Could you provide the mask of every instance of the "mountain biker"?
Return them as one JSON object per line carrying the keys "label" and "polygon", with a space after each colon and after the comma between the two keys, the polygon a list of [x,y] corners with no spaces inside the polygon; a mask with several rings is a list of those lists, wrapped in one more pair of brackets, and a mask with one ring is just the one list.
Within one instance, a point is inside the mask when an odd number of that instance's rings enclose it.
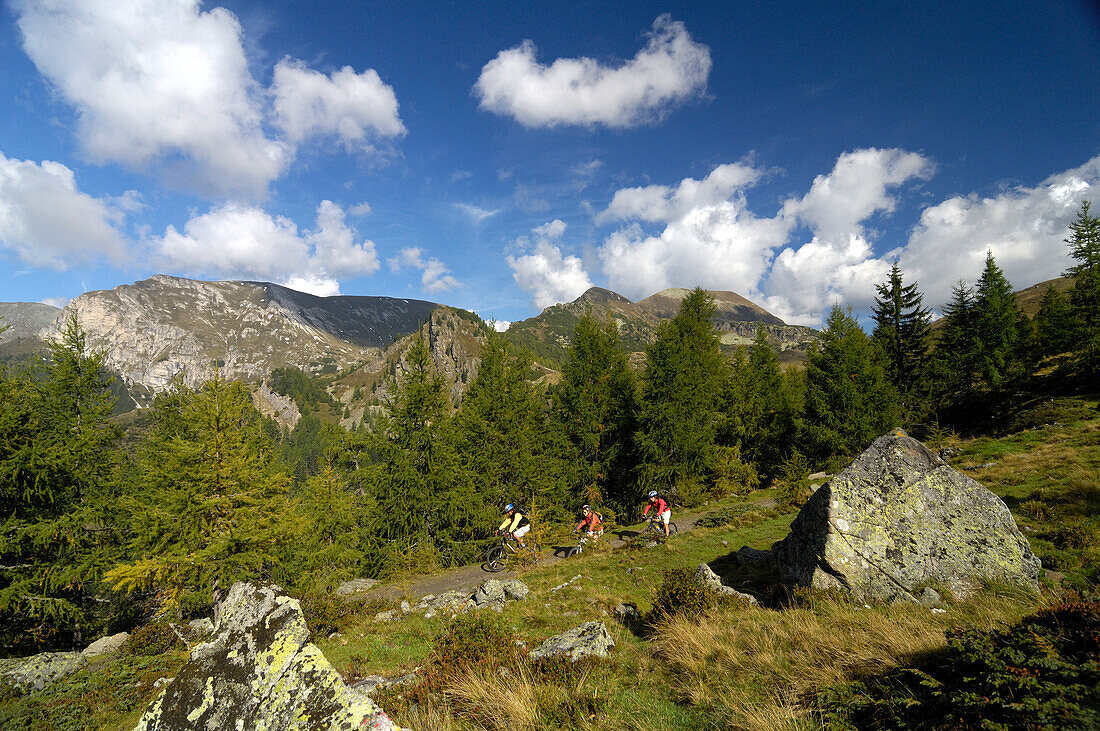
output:
{"label": "mountain biker", "polygon": [[603,534],[602,517],[587,504],[582,507],[583,518],[574,529],[573,533],[578,533],[583,527],[588,536],[593,537]]}
{"label": "mountain biker", "polygon": [[671,516],[671,510],[667,500],[658,494],[656,490],[651,490],[648,494],[648,501],[643,511],[643,516],[647,517],[650,509],[655,507],[655,517],[660,519],[666,537],[670,535],[669,523]]}
{"label": "mountain biker", "polygon": [[502,533],[509,533],[514,537],[521,547],[526,547],[522,537],[531,529],[531,524],[528,516],[523,512],[517,509],[514,504],[510,503],[505,506],[505,518],[496,532],[498,536]]}

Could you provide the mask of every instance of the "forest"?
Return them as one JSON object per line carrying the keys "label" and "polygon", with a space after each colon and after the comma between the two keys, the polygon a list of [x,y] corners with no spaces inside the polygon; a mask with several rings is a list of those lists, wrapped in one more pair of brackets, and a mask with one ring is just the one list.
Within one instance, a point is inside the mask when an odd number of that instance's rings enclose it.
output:
{"label": "forest", "polygon": [[566,524],[586,502],[610,519],[634,517],[647,490],[657,489],[682,508],[770,484],[793,484],[815,470],[836,470],[880,435],[900,425],[917,435],[990,427],[1020,394],[1053,377],[1067,388],[1094,382],[1100,371],[1100,221],[1084,202],[1068,234],[1070,291],[1048,288],[1033,319],[1021,312],[1011,285],[990,253],[973,284],[959,281],[936,324],[916,282],[908,283],[897,263],[877,289],[869,335],[851,309],[835,305],[804,368],[783,368],[761,331],[755,343],[730,358],[720,351],[709,295],[699,288],[684,299],[678,315],[661,326],[639,373],[630,366],[614,326],[589,313],[576,325],[558,383],[548,387],[532,379],[532,355],[496,333],[487,334],[478,375],[457,408],[452,406],[424,339],[413,340],[402,379],[390,384],[384,415],[350,431],[323,423],[312,413],[330,397],[302,372],[284,368],[272,381],[298,402],[304,418],[287,431],[255,410],[248,385],[216,378],[193,390],[178,383],[155,399],[147,430],[126,434],[112,416],[111,380],[101,354],[89,351],[79,321],[70,318],[47,357],[0,367],[0,649],[4,657],[77,646],[105,632],[131,628],[155,616],[184,620],[209,613],[212,587],[250,578],[273,580],[300,596],[323,595],[351,577],[379,577],[469,563],[486,549],[507,501],[524,506],[537,524]]}

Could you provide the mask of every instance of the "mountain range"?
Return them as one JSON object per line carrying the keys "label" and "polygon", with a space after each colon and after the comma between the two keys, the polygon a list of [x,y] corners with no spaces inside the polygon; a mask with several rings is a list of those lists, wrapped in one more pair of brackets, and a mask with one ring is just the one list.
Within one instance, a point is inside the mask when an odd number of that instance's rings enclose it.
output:
{"label": "mountain range", "polygon": [[[0,314],[11,328],[0,337],[0,357],[27,352],[55,337],[69,316],[76,314],[92,349],[104,352],[107,367],[118,375],[140,407],[177,378],[192,388],[219,372],[222,376],[262,384],[276,367],[293,366],[326,379],[338,420],[351,425],[379,403],[389,376],[400,377],[405,350],[414,333],[421,332],[429,341],[436,364],[447,378],[455,403],[476,375],[481,346],[490,331],[474,313],[423,300],[362,296],[317,297],[271,283],[244,281],[200,281],[158,274],[145,280],[107,290],[89,292],[69,302],[63,310],[38,303],[0,303]],[[531,349],[545,374],[552,378],[562,363],[576,323],[586,311],[614,322],[634,363],[641,363],[660,323],[673,317],[688,289],[667,289],[637,303],[603,288],[592,288],[574,301],[549,307],[537,316],[511,325],[504,337]],[[751,342],[761,326],[784,361],[799,361],[819,334],[811,328],[790,325],[734,292],[711,292],[717,309],[714,320],[726,351]],[[267,398],[267,410],[277,413],[288,410],[268,388],[259,389]]]}

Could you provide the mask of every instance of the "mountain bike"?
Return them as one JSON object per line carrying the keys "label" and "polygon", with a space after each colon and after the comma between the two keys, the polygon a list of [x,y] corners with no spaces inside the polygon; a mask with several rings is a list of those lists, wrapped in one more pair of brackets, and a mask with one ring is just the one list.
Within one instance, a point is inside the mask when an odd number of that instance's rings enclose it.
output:
{"label": "mountain bike", "polygon": [[[646,525],[638,534],[628,534],[624,533],[620,537],[622,541],[637,540],[665,540],[665,535],[662,522],[658,516],[644,518]],[[675,522],[669,521],[669,536],[678,532],[678,527]]]}
{"label": "mountain bike", "polygon": [[498,572],[506,568],[508,563],[523,551],[527,552],[533,561],[537,561],[538,556],[541,551],[541,546],[537,541],[529,540],[525,548],[519,547],[510,533],[505,533],[500,544],[492,546],[486,551],[483,569],[490,572]]}
{"label": "mountain bike", "polygon": [[577,545],[566,550],[564,557],[567,558],[577,555],[583,552],[584,546],[588,544],[590,538],[594,541],[595,539],[600,537],[603,533],[603,529],[601,529],[590,536],[587,532],[581,534]]}

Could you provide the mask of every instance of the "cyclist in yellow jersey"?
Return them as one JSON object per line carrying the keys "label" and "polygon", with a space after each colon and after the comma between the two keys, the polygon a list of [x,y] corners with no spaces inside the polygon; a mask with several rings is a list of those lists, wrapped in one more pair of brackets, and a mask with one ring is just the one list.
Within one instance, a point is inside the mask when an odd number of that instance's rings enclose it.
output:
{"label": "cyclist in yellow jersey", "polygon": [[509,533],[514,537],[521,547],[526,547],[522,537],[531,530],[531,524],[528,516],[518,509],[510,502],[505,508],[505,517],[497,531],[498,536],[501,532]]}

